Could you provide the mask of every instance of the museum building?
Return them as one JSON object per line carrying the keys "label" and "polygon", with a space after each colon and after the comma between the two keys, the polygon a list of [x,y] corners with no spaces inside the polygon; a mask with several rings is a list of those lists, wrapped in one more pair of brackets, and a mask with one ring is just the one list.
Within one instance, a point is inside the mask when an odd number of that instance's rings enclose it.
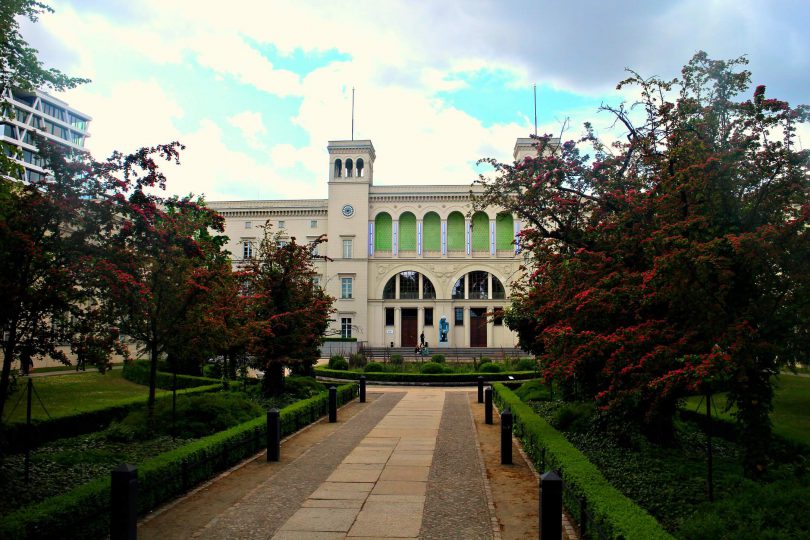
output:
{"label": "museum building", "polygon": [[[501,317],[490,315],[509,305],[510,286],[521,270],[522,259],[514,241],[522,226],[516,217],[495,207],[471,213],[470,193],[482,190],[481,186],[457,185],[374,186],[375,148],[370,140],[329,141],[328,200],[301,200],[214,201],[207,204],[223,215],[234,265],[254,255],[263,233],[260,227],[267,223],[286,241],[294,237],[298,243],[309,242],[325,234],[329,240],[318,247],[327,260],[313,259],[317,273],[316,282],[336,299],[332,333],[356,339],[370,347],[415,347],[422,333],[432,349],[447,347],[516,347],[517,336],[504,325]],[[514,160],[537,154],[531,138],[518,138],[514,148]]]}

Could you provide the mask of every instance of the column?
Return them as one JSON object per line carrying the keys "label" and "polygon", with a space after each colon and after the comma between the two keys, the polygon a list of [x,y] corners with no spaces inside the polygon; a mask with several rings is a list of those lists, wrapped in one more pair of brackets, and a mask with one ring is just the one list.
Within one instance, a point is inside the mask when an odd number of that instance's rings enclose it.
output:
{"label": "column", "polygon": [[394,220],[396,221],[392,221],[392,256],[398,256],[398,220]]}
{"label": "column", "polygon": [[371,257],[374,255],[374,222],[370,221],[368,225],[368,256]]}
{"label": "column", "polygon": [[423,232],[423,222],[420,218],[416,223],[417,229],[417,256],[422,256]]}
{"label": "column", "polygon": [[387,341],[393,341],[395,347],[401,346],[400,340],[401,338],[401,311],[400,307],[395,307],[394,330],[394,335]]}
{"label": "column", "polygon": [[489,225],[490,251],[490,256],[496,256],[496,223],[495,219],[490,219]]}
{"label": "column", "polygon": [[515,250],[515,254],[518,254],[520,252],[519,243],[519,235],[521,228],[520,220],[516,219],[515,221],[514,219],[514,232]]}
{"label": "column", "polygon": [[[487,323],[487,347],[492,347],[496,346],[494,342],[494,325],[493,321],[488,318]],[[487,313],[494,313],[494,306],[487,306]]]}
{"label": "column", "polygon": [[442,218],[441,223],[441,255],[446,257],[447,253],[447,220]]}
{"label": "column", "polygon": [[471,255],[471,223],[470,219],[465,218],[465,235],[466,253],[467,257]]}

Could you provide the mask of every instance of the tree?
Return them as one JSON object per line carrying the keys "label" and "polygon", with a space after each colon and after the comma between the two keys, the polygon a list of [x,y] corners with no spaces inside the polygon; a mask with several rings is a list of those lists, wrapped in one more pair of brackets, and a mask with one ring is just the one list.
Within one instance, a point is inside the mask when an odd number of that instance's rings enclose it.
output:
{"label": "tree", "polygon": [[245,282],[252,321],[251,339],[248,350],[254,357],[254,366],[264,372],[264,390],[266,395],[278,395],[283,391],[284,368],[311,364],[317,357],[321,338],[329,323],[333,300],[313,283],[315,272],[311,261],[314,246],[326,240],[322,236],[311,244],[300,245],[293,237],[288,243],[281,241],[278,235],[271,234],[269,225],[265,225],[263,238],[260,244],[257,257],[249,261],[245,267]]}
{"label": "tree", "polygon": [[156,194],[156,188],[165,189],[166,178],[159,170],[153,155],[169,160],[179,161],[179,142],[143,150],[129,156],[116,153],[101,168],[102,174],[114,182],[120,182],[126,192],[116,194],[111,200],[116,212],[116,222],[109,227],[104,241],[107,251],[101,259],[95,260],[96,274],[101,292],[98,296],[107,300],[106,312],[119,322],[122,332],[143,346],[150,359],[150,375],[148,407],[151,415],[154,405],[157,369],[159,358],[172,353],[179,354],[185,349],[184,338],[189,334],[182,332],[197,305],[205,302],[217,270],[226,258],[222,248],[226,237],[214,233],[223,231],[224,218],[204,206],[204,201],[191,196],[163,198]]}
{"label": "tree", "polygon": [[[640,422],[651,435],[666,439],[678,401],[688,393],[728,392],[742,428],[746,473],[754,477],[764,471],[770,436],[769,414],[773,396],[772,379],[782,365],[794,363],[808,349],[810,181],[808,177],[809,152],[795,147],[795,125],[808,120],[808,108],[765,97],[765,86],[758,86],[749,100],[735,101],[750,85],[750,72],[739,69],[746,60],[714,61],[701,51],[684,67],[680,80],[645,79],[634,73],[618,86],[636,85],[641,93],[641,114],[622,107],[603,107],[627,131],[627,141],[607,147],[599,142],[588,125],[583,139],[553,146],[549,137],[537,138],[539,155],[511,165],[485,159],[497,170],[494,180],[481,179],[486,189],[477,205],[500,205],[518,214],[531,225],[522,232],[521,244],[534,255],[532,270],[517,290],[505,322],[518,333],[522,346],[542,356],[546,374],[580,397],[594,399],[607,413]],[[586,143],[594,149],[593,157],[579,152]]]}

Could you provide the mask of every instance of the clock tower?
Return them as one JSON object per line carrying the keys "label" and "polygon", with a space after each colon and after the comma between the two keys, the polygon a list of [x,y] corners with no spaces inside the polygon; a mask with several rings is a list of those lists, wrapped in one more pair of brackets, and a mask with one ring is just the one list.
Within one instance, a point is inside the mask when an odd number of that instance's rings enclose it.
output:
{"label": "clock tower", "polygon": [[367,340],[367,306],[369,290],[368,266],[369,189],[373,181],[375,150],[370,140],[329,141],[328,226],[328,238],[326,254],[331,260],[327,264],[327,271],[322,280],[328,293],[336,299],[335,306],[337,310],[335,326],[340,328],[344,336],[347,325],[351,326],[351,336],[361,341]]}

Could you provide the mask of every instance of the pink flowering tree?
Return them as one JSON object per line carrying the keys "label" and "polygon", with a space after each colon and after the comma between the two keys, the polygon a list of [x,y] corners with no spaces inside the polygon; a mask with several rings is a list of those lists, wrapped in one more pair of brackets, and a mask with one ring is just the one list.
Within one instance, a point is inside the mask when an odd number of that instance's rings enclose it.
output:
{"label": "pink flowering tree", "polygon": [[[680,80],[645,79],[634,73],[618,87],[636,86],[641,94],[640,109],[602,107],[626,131],[626,140],[607,147],[599,142],[588,126],[582,139],[553,146],[549,137],[538,137],[539,156],[509,165],[487,160],[496,168],[495,180],[481,180],[486,190],[478,205],[500,205],[518,214],[529,226],[522,232],[521,245],[533,255],[527,278],[519,284],[505,322],[518,332],[521,345],[541,356],[547,378],[557,381],[570,395],[596,402],[607,414],[639,423],[650,436],[665,440],[672,432],[672,419],[678,403],[687,394],[727,391],[742,428],[746,473],[754,477],[764,471],[769,444],[774,375],[807,352],[810,317],[810,201],[809,154],[796,145],[796,125],[807,121],[809,108],[766,97],[764,85],[749,93],[750,73],[740,68],[746,60],[714,61],[701,51],[683,69]],[[587,145],[593,154],[581,153]]]}

